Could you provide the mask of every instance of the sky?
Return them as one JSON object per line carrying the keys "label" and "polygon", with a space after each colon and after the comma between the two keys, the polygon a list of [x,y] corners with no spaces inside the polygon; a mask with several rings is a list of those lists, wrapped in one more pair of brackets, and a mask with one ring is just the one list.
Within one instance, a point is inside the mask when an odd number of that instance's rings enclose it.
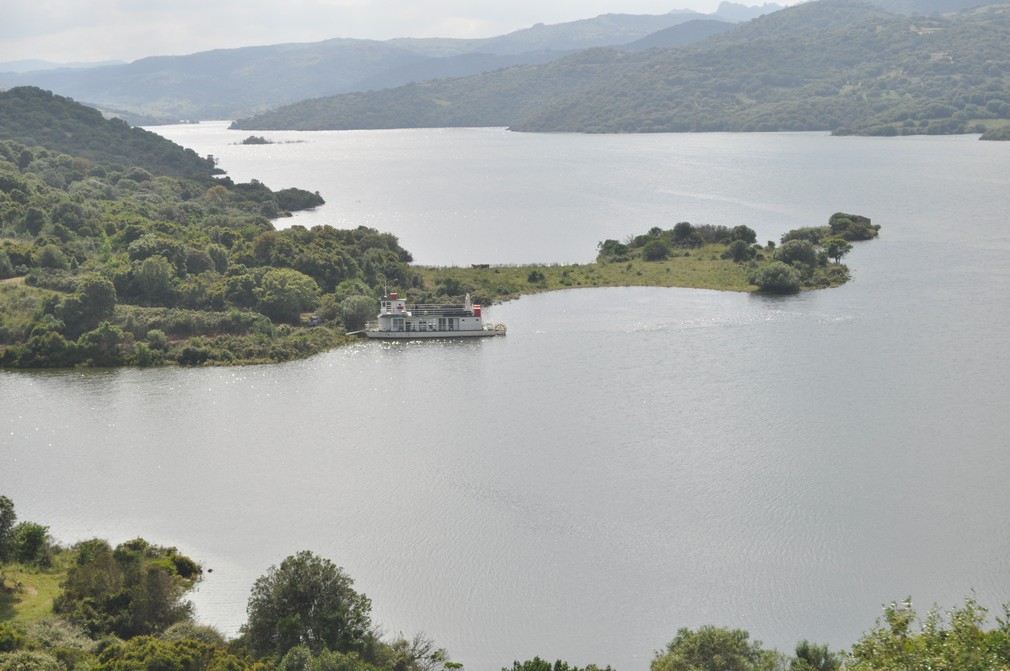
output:
{"label": "sky", "polygon": [[[385,40],[396,37],[439,37],[476,38],[500,35],[540,23],[561,23],[609,13],[661,14],[686,8],[707,14],[716,10],[720,0],[0,0],[0,62],[38,59],[61,63],[119,60],[131,61],[148,56],[188,54],[211,49],[315,41],[343,37]],[[742,4],[763,4],[754,0],[737,0]]]}

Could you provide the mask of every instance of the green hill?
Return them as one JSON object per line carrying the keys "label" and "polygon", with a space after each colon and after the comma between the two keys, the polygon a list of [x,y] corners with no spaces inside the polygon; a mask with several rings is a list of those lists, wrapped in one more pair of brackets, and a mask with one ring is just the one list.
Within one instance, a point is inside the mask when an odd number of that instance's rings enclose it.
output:
{"label": "green hill", "polygon": [[1010,13],[1007,5],[989,5],[951,15],[899,15],[857,0],[820,0],[769,14],[695,44],[633,53],[600,49],[579,53],[545,65],[510,68],[477,76],[432,82],[377,92],[323,98],[293,105],[236,123],[239,129],[329,129],[429,126],[507,126],[515,130],[587,132],[766,131],[813,130],[868,134],[974,133],[1010,122]]}
{"label": "green hill", "polygon": [[190,149],[185,149],[158,135],[139,128],[132,128],[119,119],[106,119],[96,110],[34,87],[19,87],[0,93],[0,139],[15,141],[30,147],[41,146],[51,150],[101,163],[143,168],[159,174],[181,177],[208,177],[216,171],[212,159],[200,157]]}

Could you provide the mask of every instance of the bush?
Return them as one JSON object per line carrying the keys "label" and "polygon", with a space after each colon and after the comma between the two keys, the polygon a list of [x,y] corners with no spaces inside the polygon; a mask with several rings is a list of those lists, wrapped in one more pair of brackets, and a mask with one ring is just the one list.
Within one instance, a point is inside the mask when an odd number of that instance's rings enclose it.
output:
{"label": "bush", "polygon": [[804,240],[816,245],[820,243],[827,235],[831,233],[831,229],[828,225],[818,227],[804,227],[792,230],[788,232],[781,237],[781,243],[784,244],[792,240]]}
{"label": "bush", "polygon": [[731,259],[737,263],[749,260],[755,256],[756,252],[748,243],[741,239],[737,239],[732,242],[721,256],[724,259]]}
{"label": "bush", "polygon": [[210,352],[206,347],[188,346],[184,346],[175,359],[179,365],[198,366],[203,365],[210,357]]}
{"label": "bush", "polygon": [[10,544],[14,560],[23,564],[45,567],[51,566],[52,552],[48,531],[48,527],[37,523],[25,521],[18,524],[12,531]]}
{"label": "bush", "polygon": [[645,244],[642,253],[643,258],[647,261],[660,261],[668,258],[671,251],[669,244],[665,240],[659,239],[654,239]]}
{"label": "bush", "polygon": [[749,278],[750,282],[758,286],[759,290],[774,293],[788,294],[798,292],[800,288],[800,274],[795,268],[791,267],[780,261],[772,261],[758,268]]}
{"label": "bush", "polygon": [[66,671],[65,667],[53,656],[44,652],[21,650],[14,652],[0,654],[0,671]]}
{"label": "bush", "polygon": [[812,267],[818,265],[817,256],[817,251],[813,244],[805,240],[790,240],[782,245],[775,251],[774,258],[782,263],[790,265],[800,264]]}
{"label": "bush", "polygon": [[351,296],[342,301],[340,307],[342,321],[346,330],[358,330],[364,327],[365,323],[376,314],[376,302],[367,296],[358,295],[356,296]]}
{"label": "bush", "polygon": [[14,267],[6,253],[0,251],[0,279],[6,279],[15,275]]}

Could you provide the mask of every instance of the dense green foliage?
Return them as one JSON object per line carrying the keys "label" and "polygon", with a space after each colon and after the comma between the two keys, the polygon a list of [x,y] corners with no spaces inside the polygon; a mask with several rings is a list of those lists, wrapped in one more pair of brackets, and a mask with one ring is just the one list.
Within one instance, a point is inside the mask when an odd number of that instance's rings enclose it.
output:
{"label": "dense green foliage", "polygon": [[[107,541],[95,539],[78,543],[71,548],[54,548],[58,560],[53,567],[28,567],[8,554],[0,559],[0,671],[311,671],[441,671],[462,666],[451,662],[447,652],[421,633],[409,639],[401,635],[384,640],[370,621],[370,599],[352,589],[352,580],[332,562],[307,551],[300,552],[267,571],[253,586],[248,605],[249,620],[240,637],[230,642],[213,628],[192,621],[192,605],[183,598],[202,576],[201,566],[173,548],[161,547],[138,538],[112,548]],[[59,581],[59,592],[39,611],[20,608],[21,602],[43,599],[33,584]],[[6,539],[16,517],[12,502],[0,494],[0,529]]]}
{"label": "dense green foliage", "polygon": [[190,619],[192,614],[192,604],[183,600],[183,595],[200,578],[201,568],[192,560],[178,553],[175,548],[159,547],[140,538],[118,545],[114,550],[106,541],[95,539],[75,545],[76,559],[63,584],[63,593],[54,601],[53,610],[81,627],[93,637],[113,634],[122,638],[160,633],[175,623]]}
{"label": "dense green foliage", "polygon": [[33,87],[18,87],[0,93],[0,138],[28,146],[59,146],[62,153],[106,164],[137,167],[162,175],[200,178],[213,174],[215,170],[213,159],[200,157],[190,149],[185,149],[158,135],[139,128],[132,128],[120,119],[104,119],[98,111]]}
{"label": "dense green foliage", "polygon": [[822,0],[789,7],[692,45],[631,53],[607,49],[587,50],[547,64],[516,67],[469,77],[408,85],[393,89],[315,99],[281,108],[235,124],[244,129],[279,128],[308,129],[440,126],[505,126],[524,131],[635,132],[828,130],[840,134],[853,133],[882,135],[978,132],[1010,123],[1010,61],[1004,45],[1010,40],[1010,15],[1002,5],[992,5],[945,16],[899,16],[858,0]]}
{"label": "dense green foliage", "polygon": [[657,653],[650,666],[651,671],[777,671],[783,668],[783,655],[763,649],[760,642],[750,641],[748,632],[738,629],[732,630],[710,626],[704,626],[695,631],[685,628],[680,629],[673,640],[668,643],[665,650]]}
{"label": "dense green foliage", "polygon": [[17,522],[17,516],[13,502],[7,497],[0,494],[0,564],[9,561],[39,567],[47,567],[51,564],[53,549],[47,527],[31,521]]}
{"label": "dense green foliage", "polygon": [[352,589],[353,581],[338,567],[328,560],[304,551],[284,560],[279,566],[273,567],[253,585],[248,607],[248,620],[243,629],[243,637],[250,650],[262,656],[271,655],[280,658],[297,646],[303,646],[315,654],[325,649],[344,653],[363,652],[366,648],[371,626],[370,616],[371,604],[368,598]]}
{"label": "dense green foliage", "polygon": [[[327,324],[309,329],[301,326],[302,316],[323,303],[337,303],[355,294],[377,295],[374,288],[389,282],[408,286],[417,281],[409,268],[410,256],[393,236],[365,228],[338,230],[329,227],[274,229],[269,219],[323,203],[319,196],[293,187],[275,192],[257,181],[243,184],[212,177],[208,168],[198,177],[169,176],[135,165],[116,163],[124,146],[97,133],[91,140],[93,159],[68,154],[91,129],[105,130],[109,122],[76,103],[35,90],[21,90],[6,100],[29,100],[33,106],[18,112],[19,128],[31,130],[31,117],[42,127],[55,117],[85,120],[65,147],[58,136],[42,134],[50,147],[32,146],[8,140],[0,141],[0,306],[0,367],[42,367],[225,363],[285,360],[317,352],[343,342],[339,310]],[[142,142],[135,149],[143,155],[150,150]],[[179,155],[182,148],[166,143]]]}
{"label": "dense green foliage", "polygon": [[[877,236],[880,227],[865,217],[839,212],[830,217],[828,226],[797,229],[782,235],[782,246],[776,247],[771,241],[766,248],[756,244],[756,233],[747,226],[728,227],[707,225],[698,227],[682,221],[667,231],[656,227],[644,235],[631,236],[623,242],[611,239],[599,243],[598,264],[615,264],[638,260],[661,261],[671,256],[690,257],[693,249],[697,259],[708,248],[717,246],[721,249],[720,258],[745,267],[749,283],[768,293],[794,293],[804,289],[820,288],[842,284],[849,278],[848,269],[839,262],[852,247],[847,240],[864,240]],[[828,258],[835,260],[835,264],[827,265]]]}

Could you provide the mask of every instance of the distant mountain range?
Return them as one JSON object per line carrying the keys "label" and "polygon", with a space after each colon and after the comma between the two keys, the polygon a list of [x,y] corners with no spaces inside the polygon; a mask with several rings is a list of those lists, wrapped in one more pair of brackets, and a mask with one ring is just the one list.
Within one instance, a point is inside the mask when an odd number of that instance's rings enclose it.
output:
{"label": "distant mountain range", "polygon": [[[444,78],[466,76],[517,65],[544,64],[583,49],[632,43],[669,28],[698,20],[737,22],[781,9],[776,3],[753,7],[724,1],[712,16],[683,10],[660,15],[607,14],[590,19],[552,25],[540,24],[502,36],[474,40],[406,38],[380,41],[338,38],[309,44],[286,44],[211,51],[184,56],[156,56],[125,64],[104,64],[98,67],[65,67],[43,69],[41,62],[0,63],[0,88],[33,85],[81,101],[135,123],[200,119],[235,119],[305,99],[342,93],[380,89]],[[701,39],[713,30],[710,25],[707,32],[700,28],[693,39]],[[690,39],[690,31],[680,35],[681,44]]]}
{"label": "distant mountain range", "polygon": [[339,38],[311,44],[286,44],[147,58],[128,64],[34,70],[32,63],[20,62],[20,72],[0,73],[0,87],[34,85],[73,98],[134,123],[238,117],[235,127],[249,130],[475,126],[503,126],[522,131],[635,132],[828,130],[836,133],[899,134],[983,132],[1010,124],[1010,4],[980,4],[980,0],[816,0],[785,8],[769,4],[755,8],[724,1],[712,16],[680,10],[660,15],[611,14],[555,25],[539,24],[507,35],[477,40],[407,38],[384,41]]}
{"label": "distant mountain range", "polygon": [[[1010,111],[1010,4],[985,5],[951,14],[896,14],[879,6],[899,4],[891,0],[872,4],[858,0],[820,0],[790,7],[676,46],[676,32],[687,28],[686,23],[653,34],[637,45],[654,47],[644,51],[633,46],[582,50],[545,64],[518,66],[471,76],[308,100],[237,122],[236,129],[337,129],[440,126],[504,126],[520,131],[605,132],[775,131],[826,130],[841,134],[938,134],[976,132],[1008,124]],[[944,8],[969,4],[961,0],[951,0]]]}

